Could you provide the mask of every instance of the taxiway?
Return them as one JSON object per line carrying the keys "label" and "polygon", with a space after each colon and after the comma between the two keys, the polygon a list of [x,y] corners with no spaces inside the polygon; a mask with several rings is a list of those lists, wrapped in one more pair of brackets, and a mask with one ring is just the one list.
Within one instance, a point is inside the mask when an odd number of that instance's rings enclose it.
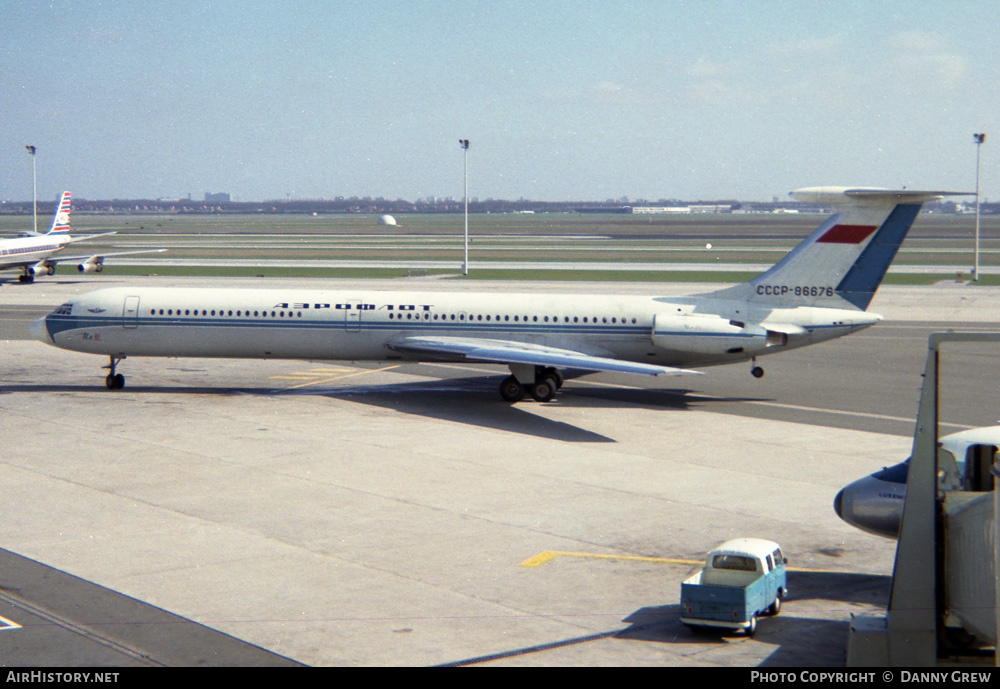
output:
{"label": "taxiway", "polygon": [[[807,666],[843,664],[848,617],[884,606],[895,544],[851,529],[833,514],[832,497],[848,482],[907,456],[929,332],[945,328],[993,329],[999,289],[953,285],[882,288],[871,308],[887,321],[852,337],[762,360],[768,376],[757,382],[743,366],[708,369],[705,377],[649,380],[607,375],[569,381],[553,403],[504,404],[496,395],[500,366],[349,365],[319,362],[128,359],[121,365],[130,382],[123,392],[103,389],[102,358],[63,351],[27,339],[26,323],[80,292],[137,278],[8,284],[0,311],[0,425],[5,451],[0,462],[0,498],[6,506],[0,556],[0,616],[17,625],[0,631],[0,655],[14,665],[95,665],[111,647],[139,664],[438,665],[442,664]],[[677,621],[680,582],[709,548],[736,535],[778,540],[789,556],[791,593],[779,617],[762,621],[756,637],[695,637]],[[997,423],[997,352],[957,349],[942,416],[950,428]],[[608,285],[545,284],[551,291],[606,291]],[[691,285],[637,285],[634,291],[695,292]],[[10,587],[14,571],[36,573],[35,586]],[[455,284],[422,280],[419,289],[456,288]]]}

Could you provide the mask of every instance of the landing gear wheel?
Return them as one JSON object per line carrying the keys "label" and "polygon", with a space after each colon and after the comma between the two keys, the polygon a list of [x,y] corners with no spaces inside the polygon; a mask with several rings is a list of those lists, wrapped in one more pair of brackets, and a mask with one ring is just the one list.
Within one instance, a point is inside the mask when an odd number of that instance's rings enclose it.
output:
{"label": "landing gear wheel", "polygon": [[501,396],[505,401],[513,403],[520,401],[524,398],[525,392],[524,386],[513,376],[509,376],[502,381],[499,389]]}
{"label": "landing gear wheel", "polygon": [[27,284],[28,283],[34,283],[34,276],[26,274],[19,276],[19,282]]}
{"label": "landing gear wheel", "polygon": [[551,375],[547,375],[536,382],[532,389],[532,397],[539,402],[550,402],[555,396],[558,386],[556,378]]}
{"label": "landing gear wheel", "polygon": [[125,377],[121,374],[116,372],[116,366],[121,360],[125,358],[124,356],[119,357],[109,356],[109,364],[103,368],[110,370],[105,380],[107,390],[119,390],[123,388],[125,384]]}
{"label": "landing gear wheel", "polygon": [[762,378],[765,372],[763,368],[759,366],[754,366],[751,370],[751,375],[756,378]]}
{"label": "landing gear wheel", "polygon": [[782,604],[781,597],[780,593],[776,597],[773,603],[768,607],[767,612],[769,616],[775,616],[779,614],[781,609]]}

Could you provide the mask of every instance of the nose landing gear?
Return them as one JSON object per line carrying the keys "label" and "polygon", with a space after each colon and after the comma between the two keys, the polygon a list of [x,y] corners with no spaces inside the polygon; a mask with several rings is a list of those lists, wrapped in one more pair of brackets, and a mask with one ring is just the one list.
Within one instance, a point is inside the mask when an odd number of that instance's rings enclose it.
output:
{"label": "nose landing gear", "polygon": [[124,388],[125,384],[125,377],[121,374],[116,372],[116,365],[126,357],[121,357],[109,356],[109,364],[103,368],[108,369],[109,373],[105,380],[107,390],[119,390]]}

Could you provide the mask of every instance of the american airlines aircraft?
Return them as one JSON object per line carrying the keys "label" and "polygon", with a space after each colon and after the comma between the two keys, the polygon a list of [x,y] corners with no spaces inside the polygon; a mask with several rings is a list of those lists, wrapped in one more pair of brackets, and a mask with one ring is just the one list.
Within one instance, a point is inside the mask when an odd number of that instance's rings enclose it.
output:
{"label": "american airlines aircraft", "polygon": [[553,399],[566,371],[611,371],[659,376],[699,373],[690,368],[750,361],[753,376],[764,375],[755,359],[847,335],[875,324],[881,317],[865,311],[924,202],[960,192],[922,191],[817,186],[792,192],[794,199],[833,206],[836,212],[770,270],[746,283],[691,297],[477,293],[425,293],[408,291],[265,289],[111,287],[74,298],[32,325],[37,338],[56,347],[109,356],[107,388],[121,389],[125,378],[115,367],[128,356],[246,358],[490,363],[507,365],[512,374],[501,382],[500,395],[511,403],[529,395],[539,402]]}
{"label": "american airlines aircraft", "polygon": [[53,275],[58,262],[63,261],[73,262],[79,260],[78,270],[83,273],[102,272],[105,257],[141,253],[161,252],[165,249],[145,250],[96,254],[77,256],[55,256],[70,244],[115,234],[111,232],[101,234],[70,237],[71,192],[64,190],[57,205],[49,232],[42,234],[27,232],[16,238],[0,239],[0,270],[20,268],[23,272],[18,281],[24,283],[32,283],[36,275],[44,274]]}

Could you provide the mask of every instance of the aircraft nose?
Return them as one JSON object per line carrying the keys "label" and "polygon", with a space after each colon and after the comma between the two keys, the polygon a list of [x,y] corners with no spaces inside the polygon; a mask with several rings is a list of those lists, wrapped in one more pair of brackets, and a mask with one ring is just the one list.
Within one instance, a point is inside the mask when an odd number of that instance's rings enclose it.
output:
{"label": "aircraft nose", "polygon": [[846,489],[841,489],[838,493],[835,498],[834,503],[834,507],[835,511],[839,518],[844,519],[843,510],[842,512],[845,490]]}
{"label": "aircraft nose", "polygon": [[48,344],[52,344],[53,342],[48,330],[46,323],[46,317],[42,317],[37,319],[29,325],[29,332],[34,339],[39,340]]}

